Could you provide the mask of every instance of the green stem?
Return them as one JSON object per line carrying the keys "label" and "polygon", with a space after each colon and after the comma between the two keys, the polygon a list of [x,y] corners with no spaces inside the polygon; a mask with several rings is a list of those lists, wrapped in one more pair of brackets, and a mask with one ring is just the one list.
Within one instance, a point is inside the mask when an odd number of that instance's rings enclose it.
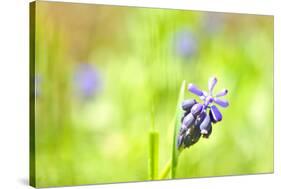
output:
{"label": "green stem", "polygon": [[[164,168],[159,176],[159,179],[165,179],[171,171],[174,171],[172,170],[176,171],[177,165],[178,164],[174,164],[173,170],[172,167],[172,160],[170,159],[166,164]],[[180,148],[178,156],[182,153],[179,153],[183,150],[181,149]],[[171,173],[171,177],[172,179],[174,178]]]}
{"label": "green stem", "polygon": [[171,169],[172,160],[171,160],[167,162],[164,168],[159,177],[160,181],[162,179],[165,179],[168,175]]}
{"label": "green stem", "polygon": [[150,131],[149,134],[149,177],[152,181],[153,180],[157,179],[158,175],[158,168],[159,150],[159,133],[156,131]]}

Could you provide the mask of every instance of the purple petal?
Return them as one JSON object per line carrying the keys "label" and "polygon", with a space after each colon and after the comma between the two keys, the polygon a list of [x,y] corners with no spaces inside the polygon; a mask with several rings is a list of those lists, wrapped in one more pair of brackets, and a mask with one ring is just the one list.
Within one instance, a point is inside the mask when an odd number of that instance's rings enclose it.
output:
{"label": "purple petal", "polygon": [[186,111],[190,111],[190,110],[195,103],[196,105],[196,100],[194,99],[187,99],[189,100],[184,100],[182,103],[182,109]]}
{"label": "purple petal", "polygon": [[207,114],[205,114],[207,113],[203,111],[203,112],[200,113],[200,114],[195,121],[195,127],[200,127],[201,124],[205,118]]}
{"label": "purple petal", "polygon": [[208,134],[208,132],[211,126],[211,120],[210,115],[207,114],[204,119],[200,125],[201,134]]}
{"label": "purple petal", "polygon": [[178,137],[177,144],[177,148],[180,148],[183,142],[184,137],[182,136],[184,135],[179,135]]}
{"label": "purple petal", "polygon": [[222,120],[222,115],[218,109],[214,104],[212,107],[211,105],[210,112],[210,117],[213,123],[214,122],[215,123]]}
{"label": "purple petal", "polygon": [[194,105],[193,106],[191,109],[191,114],[196,117],[197,116],[200,114],[203,108],[203,105],[198,103]]}
{"label": "purple petal", "polygon": [[193,93],[199,96],[202,96],[203,94],[204,93],[193,84],[189,84],[188,86],[188,90]]}
{"label": "purple petal", "polygon": [[189,135],[185,135],[184,138],[183,145],[184,143],[184,148],[187,148],[191,146],[192,144],[192,136],[188,134]]}
{"label": "purple petal", "polygon": [[216,98],[217,97],[225,96],[228,92],[228,90],[227,89],[223,89],[223,90],[216,94]]}
{"label": "purple petal", "polygon": [[217,82],[217,78],[216,77],[212,77],[211,79],[210,77],[208,84],[209,92],[212,93],[213,89],[215,86]]}
{"label": "purple petal", "polygon": [[182,123],[184,118],[191,112],[189,111],[190,112],[185,111],[181,119],[181,123]]}
{"label": "purple petal", "polygon": [[183,120],[182,126],[182,130],[185,131],[191,126],[193,125],[195,118],[190,112]]}
{"label": "purple petal", "polygon": [[210,127],[207,134],[203,134],[204,139],[205,138],[209,138],[210,134],[211,136],[212,130],[212,126],[210,126]]}
{"label": "purple petal", "polygon": [[229,106],[229,105],[228,101],[222,99],[216,98],[215,97],[214,102],[219,105],[220,105],[220,106],[225,108]]}
{"label": "purple petal", "polygon": [[193,135],[192,133],[191,144],[192,145],[194,144],[197,143],[201,136],[201,131],[199,127],[195,127],[194,130]]}

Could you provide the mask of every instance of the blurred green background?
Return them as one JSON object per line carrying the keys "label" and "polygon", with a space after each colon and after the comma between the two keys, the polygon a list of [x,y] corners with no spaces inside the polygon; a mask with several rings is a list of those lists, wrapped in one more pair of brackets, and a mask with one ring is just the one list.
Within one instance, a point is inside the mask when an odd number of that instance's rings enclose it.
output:
{"label": "blurred green background", "polygon": [[[154,109],[155,128],[160,132],[159,172],[171,157],[171,150],[173,130],[171,124],[175,111],[180,85],[183,80],[197,84],[202,89],[207,89],[208,78],[215,75],[219,79],[215,92],[226,87],[230,92],[225,98],[231,103],[227,109],[221,109],[223,120],[214,126],[212,134],[209,139],[201,139],[198,143],[181,154],[175,178],[184,178],[229,175],[264,173],[273,172],[273,17],[269,16],[160,9],[66,3],[44,2],[36,1],[35,89],[36,101],[35,108],[36,180],[37,186],[50,186],[139,181],[148,180],[148,134],[150,127],[150,111]],[[193,94],[187,93],[185,98],[195,98]]]}

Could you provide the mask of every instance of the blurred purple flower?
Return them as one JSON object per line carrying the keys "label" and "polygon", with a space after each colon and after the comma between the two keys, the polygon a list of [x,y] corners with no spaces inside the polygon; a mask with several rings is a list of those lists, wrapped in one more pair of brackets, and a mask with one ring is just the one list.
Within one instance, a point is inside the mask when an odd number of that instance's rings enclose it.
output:
{"label": "blurred purple flower", "polygon": [[220,31],[223,27],[224,21],[223,13],[207,13],[205,14],[204,14],[202,23],[203,31],[207,33],[208,34],[215,34]]}
{"label": "blurred purple flower", "polygon": [[95,96],[96,93],[100,90],[101,84],[101,80],[99,71],[92,65],[87,63],[81,63],[83,64],[79,64],[76,68],[74,78],[75,88],[77,91],[80,97],[87,99],[88,98]]}
{"label": "blurred purple flower", "polygon": [[180,31],[175,34],[174,42],[176,54],[182,57],[187,58],[192,56],[196,54],[198,49],[198,43],[197,39],[194,34],[194,33],[187,29],[185,29]]}
{"label": "blurred purple flower", "polygon": [[184,110],[184,114],[181,120],[182,124],[179,132],[177,146],[179,148],[183,147],[184,148],[189,147],[194,144],[200,139],[201,135],[206,138],[208,138],[212,131],[212,123],[214,124],[222,120],[222,115],[217,106],[212,104],[214,103],[224,108],[228,107],[229,104],[228,101],[218,98],[224,96],[228,93],[228,90],[224,89],[215,95],[213,95],[213,90],[217,82],[217,77],[213,77],[209,79],[208,86],[208,92],[203,91],[198,88],[193,84],[188,84],[188,90],[192,93],[196,95],[201,99],[202,103],[198,103],[195,99],[184,100],[182,104],[182,109]]}

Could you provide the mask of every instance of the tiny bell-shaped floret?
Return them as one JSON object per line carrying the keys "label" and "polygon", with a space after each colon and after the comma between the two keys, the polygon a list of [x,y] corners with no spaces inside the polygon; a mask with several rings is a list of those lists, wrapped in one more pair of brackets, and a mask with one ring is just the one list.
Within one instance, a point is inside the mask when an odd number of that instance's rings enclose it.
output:
{"label": "tiny bell-shaped floret", "polygon": [[190,111],[192,115],[196,116],[194,117],[198,116],[201,112],[203,108],[203,105],[198,103],[196,104],[192,107]]}
{"label": "tiny bell-shaped floret", "polygon": [[196,104],[196,100],[194,99],[186,99],[188,100],[184,100],[182,103],[182,109],[188,112],[189,112],[192,107],[192,106]]}
{"label": "tiny bell-shaped floret", "polygon": [[211,126],[211,120],[209,115],[207,113],[204,119],[200,125],[201,134],[208,134],[208,132]]}
{"label": "tiny bell-shaped floret", "polygon": [[225,89],[221,90],[221,91],[217,93],[215,97],[219,97],[224,96],[228,93],[228,90],[226,89]]}
{"label": "tiny bell-shaped floret", "polygon": [[228,101],[222,99],[216,98],[214,100],[215,103],[224,108],[228,107],[229,105]]}
{"label": "tiny bell-shaped floret", "polygon": [[188,86],[188,90],[198,96],[203,96],[203,91],[202,91],[199,89],[193,84],[189,84]]}
{"label": "tiny bell-shaped floret", "polygon": [[222,115],[218,109],[215,105],[212,105],[210,109],[210,115],[211,121],[215,123],[222,120]]}
{"label": "tiny bell-shaped floret", "polygon": [[212,96],[212,92],[217,82],[217,78],[215,77],[211,77],[209,80],[208,85],[209,92]]}
{"label": "tiny bell-shaped floret", "polygon": [[188,127],[189,129],[193,124],[195,120],[195,116],[194,118],[193,114],[189,113],[188,115],[184,117],[182,124],[182,126],[181,131],[183,132],[187,131]]}

